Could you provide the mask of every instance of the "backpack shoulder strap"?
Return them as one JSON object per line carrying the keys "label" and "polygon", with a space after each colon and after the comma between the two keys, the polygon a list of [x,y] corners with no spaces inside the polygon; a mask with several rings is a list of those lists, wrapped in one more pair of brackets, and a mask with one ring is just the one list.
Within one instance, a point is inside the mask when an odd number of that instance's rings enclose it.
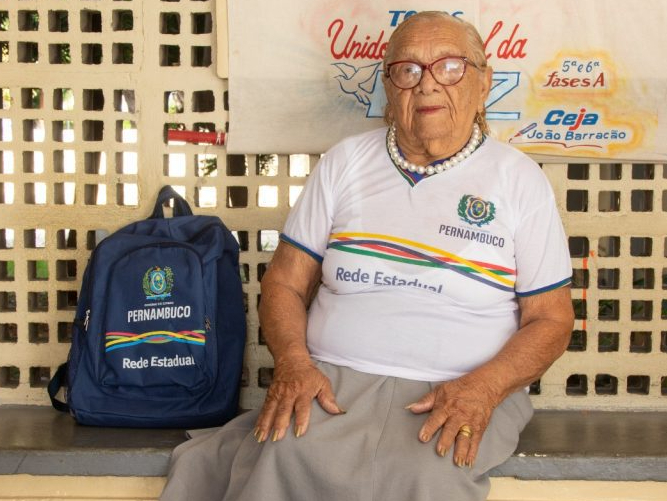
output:
{"label": "backpack shoulder strap", "polygon": [[68,404],[57,399],[56,396],[60,389],[65,386],[65,384],[67,377],[67,363],[63,363],[58,368],[52,379],[50,381],[48,385],[48,393],[53,407],[57,410],[63,412],[69,412],[69,408]]}

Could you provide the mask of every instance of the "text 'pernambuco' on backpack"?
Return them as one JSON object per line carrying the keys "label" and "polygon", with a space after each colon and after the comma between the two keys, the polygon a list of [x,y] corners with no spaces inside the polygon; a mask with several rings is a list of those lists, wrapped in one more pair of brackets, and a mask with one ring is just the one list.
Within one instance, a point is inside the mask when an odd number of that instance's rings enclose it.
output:
{"label": "text 'pernambuco' on backpack", "polygon": [[[153,213],[148,219],[130,224],[109,235],[97,245],[85,270],[73,327],[72,344],[67,363],[60,366],[47,388],[53,405],[58,410],[70,412],[79,423],[100,426],[155,427],[189,428],[219,426],[237,414],[239,391],[246,332],[246,320],[239,266],[239,244],[219,217],[193,215],[188,203],[168,185],[159,192]],[[164,218],[163,205],[173,199],[173,218]],[[56,399],[57,392],[65,385],[66,403]]]}

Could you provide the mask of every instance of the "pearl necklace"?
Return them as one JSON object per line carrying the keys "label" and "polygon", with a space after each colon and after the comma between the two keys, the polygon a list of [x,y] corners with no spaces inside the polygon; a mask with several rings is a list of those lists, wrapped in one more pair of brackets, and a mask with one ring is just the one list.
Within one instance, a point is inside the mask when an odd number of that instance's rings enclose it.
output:
{"label": "pearl necklace", "polygon": [[468,142],[460,151],[443,162],[442,160],[437,165],[419,166],[406,160],[399,151],[396,140],[396,129],[394,124],[389,129],[387,135],[387,148],[390,156],[394,164],[404,170],[411,172],[415,172],[421,175],[431,175],[449,170],[470,156],[477,148],[483,140],[482,134],[476,122],[473,126],[473,131]]}

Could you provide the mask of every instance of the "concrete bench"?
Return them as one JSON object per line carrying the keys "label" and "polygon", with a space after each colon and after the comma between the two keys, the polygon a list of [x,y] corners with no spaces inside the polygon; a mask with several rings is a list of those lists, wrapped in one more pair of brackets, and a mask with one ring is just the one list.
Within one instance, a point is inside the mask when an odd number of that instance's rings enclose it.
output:
{"label": "concrete bench", "polygon": [[[631,499],[667,499],[667,472],[667,412],[538,411],[522,435],[517,451],[507,462],[492,472],[494,479],[508,478],[526,481],[565,481],[642,482],[664,492],[664,498],[636,497]],[[58,476],[75,477],[119,477],[134,478],[165,477],[170,455],[173,448],[186,439],[184,430],[130,429],[98,428],[77,425],[72,418],[47,407],[27,406],[0,406],[0,476],[13,476],[35,486],[33,475],[42,478]],[[162,480],[152,489],[159,490]],[[0,499],[16,499],[2,496],[0,488]]]}

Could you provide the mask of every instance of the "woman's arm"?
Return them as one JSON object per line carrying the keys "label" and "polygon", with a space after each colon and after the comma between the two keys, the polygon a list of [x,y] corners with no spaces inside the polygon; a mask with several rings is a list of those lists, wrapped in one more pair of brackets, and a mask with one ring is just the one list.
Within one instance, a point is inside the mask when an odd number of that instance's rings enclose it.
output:
{"label": "woman's arm", "polygon": [[306,345],[307,309],[321,279],[321,264],[306,253],[282,241],[277,247],[270,265],[261,282],[261,299],[259,307],[259,314],[262,331],[274,360],[274,376],[258,419],[255,434],[258,441],[262,442],[271,436],[272,441],[283,439],[294,412],[295,418],[294,431],[297,437],[305,433],[308,425],[312,401],[315,397],[324,410],[334,415],[342,412],[336,403],[329,380],[314,366]]}
{"label": "woman's arm", "polygon": [[[472,372],[458,379],[443,383],[408,408],[414,413],[431,412],[420,431],[419,439],[426,443],[442,428],[436,450],[442,457],[455,442],[454,460],[460,467],[464,464],[471,466],[475,459],[483,433],[487,426],[493,410],[504,398],[539,378],[565,350],[569,342],[574,319],[569,286],[518,300],[521,314],[520,327],[496,356]],[[457,435],[462,425],[468,425],[473,432],[470,438]]]}

